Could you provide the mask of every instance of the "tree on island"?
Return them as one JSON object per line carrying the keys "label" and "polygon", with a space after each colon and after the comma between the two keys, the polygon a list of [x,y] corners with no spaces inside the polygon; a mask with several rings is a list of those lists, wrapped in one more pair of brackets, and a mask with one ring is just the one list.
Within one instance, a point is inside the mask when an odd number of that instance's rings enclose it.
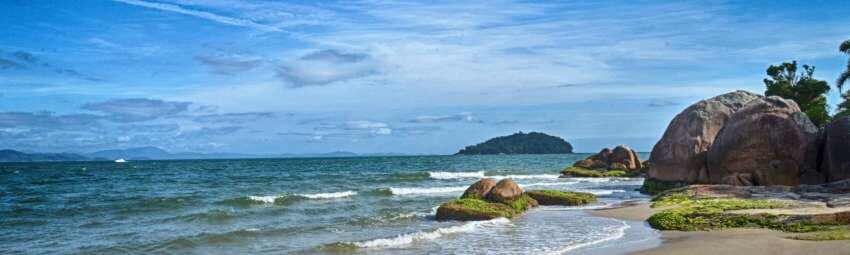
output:
{"label": "tree on island", "polygon": [[816,79],[812,76],[815,70],[815,66],[802,65],[803,69],[800,73],[797,72],[798,68],[796,60],[769,67],[766,72],[769,77],[763,80],[767,88],[765,96],[778,96],[795,101],[801,109],[811,120],[816,126],[823,126],[829,121],[830,117],[828,113],[825,93],[829,92],[830,88],[826,81]]}
{"label": "tree on island", "polygon": [[[847,93],[842,93],[842,89],[844,84],[850,79],[850,59],[848,59],[846,70],[842,72],[836,82],[836,86],[838,89],[841,96],[845,101],[841,103],[838,106],[837,112],[835,118],[843,116],[850,115],[850,91]],[[850,55],[850,40],[847,40],[839,45],[839,51],[845,54]]]}

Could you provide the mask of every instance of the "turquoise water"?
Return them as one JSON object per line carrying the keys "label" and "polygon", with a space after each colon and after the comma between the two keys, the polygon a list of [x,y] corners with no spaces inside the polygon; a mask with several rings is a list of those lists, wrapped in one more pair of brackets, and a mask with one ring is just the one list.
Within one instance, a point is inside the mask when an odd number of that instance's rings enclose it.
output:
{"label": "turquoise water", "polygon": [[124,254],[130,253],[223,254],[245,253],[260,254],[320,254],[324,253],[417,254],[429,253],[464,254],[570,253],[608,244],[639,228],[641,224],[591,216],[580,207],[540,207],[513,221],[501,219],[481,222],[438,222],[432,218],[438,204],[460,195],[467,186],[482,177],[512,178],[526,189],[542,188],[591,192],[601,196],[601,202],[588,207],[603,207],[620,201],[648,199],[635,191],[643,180],[638,178],[606,178],[602,179],[558,178],[558,170],[587,155],[566,155],[429,156],[289,159],[156,161],[110,162],[26,163],[0,165],[0,246],[1,252],[35,254],[47,253]]}

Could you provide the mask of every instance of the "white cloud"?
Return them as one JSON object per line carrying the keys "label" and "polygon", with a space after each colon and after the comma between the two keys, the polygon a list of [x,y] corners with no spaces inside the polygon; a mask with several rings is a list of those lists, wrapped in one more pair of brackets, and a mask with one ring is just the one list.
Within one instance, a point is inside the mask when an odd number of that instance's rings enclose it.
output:
{"label": "white cloud", "polygon": [[196,17],[213,21],[224,24],[237,26],[248,27],[269,32],[279,32],[283,30],[276,27],[257,23],[247,19],[242,19],[223,16],[208,12],[186,9],[178,5],[134,0],[112,0],[114,1],[137,6],[182,14]]}
{"label": "white cloud", "polygon": [[350,121],[346,123],[346,129],[351,130],[366,130],[373,134],[384,135],[388,135],[392,134],[392,128],[390,128],[388,124],[381,122],[377,122],[362,120],[355,121]]}

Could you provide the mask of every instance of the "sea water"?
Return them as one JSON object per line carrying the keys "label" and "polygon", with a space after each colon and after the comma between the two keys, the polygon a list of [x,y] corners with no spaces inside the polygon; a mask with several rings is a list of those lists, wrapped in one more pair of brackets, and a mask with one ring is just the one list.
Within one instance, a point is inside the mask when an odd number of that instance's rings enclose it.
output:
{"label": "sea water", "polygon": [[[119,254],[135,253],[214,254],[501,254],[558,254],[626,251],[617,245],[630,242],[645,246],[654,242],[653,233],[643,223],[591,216],[587,211],[629,200],[648,200],[636,190],[643,181],[639,178],[559,178],[558,171],[587,154],[562,155],[423,156],[278,159],[139,161],[122,162],[3,163],[0,167],[0,253]],[[457,197],[472,183],[483,177],[513,179],[525,189],[548,189],[589,192],[601,197],[599,203],[579,207],[541,206],[514,220],[500,219],[470,222],[434,221],[434,215],[438,204]]]}

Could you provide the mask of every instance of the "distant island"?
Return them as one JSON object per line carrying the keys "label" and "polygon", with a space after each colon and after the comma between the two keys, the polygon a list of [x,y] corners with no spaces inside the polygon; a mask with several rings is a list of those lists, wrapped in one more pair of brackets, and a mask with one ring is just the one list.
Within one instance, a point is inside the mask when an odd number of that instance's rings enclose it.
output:
{"label": "distant island", "polygon": [[559,154],[572,153],[573,149],[572,145],[562,138],[538,132],[533,132],[527,133],[520,132],[510,135],[493,138],[481,143],[464,148],[454,155],[482,155],[505,154]]}
{"label": "distant island", "polygon": [[25,152],[9,149],[4,149],[0,150],[0,162],[51,162],[74,161],[110,161],[118,159],[124,159],[133,161],[146,160],[182,160],[205,159],[241,159],[264,158],[296,158],[329,157],[392,156],[403,156],[408,154],[396,153],[369,153],[361,154],[344,151],[338,151],[326,153],[298,154],[251,154],[229,153],[208,153],[186,152],[172,153],[157,147],[148,146],[132,148],[103,150],[90,153],[76,153],[72,152],[52,153]]}

